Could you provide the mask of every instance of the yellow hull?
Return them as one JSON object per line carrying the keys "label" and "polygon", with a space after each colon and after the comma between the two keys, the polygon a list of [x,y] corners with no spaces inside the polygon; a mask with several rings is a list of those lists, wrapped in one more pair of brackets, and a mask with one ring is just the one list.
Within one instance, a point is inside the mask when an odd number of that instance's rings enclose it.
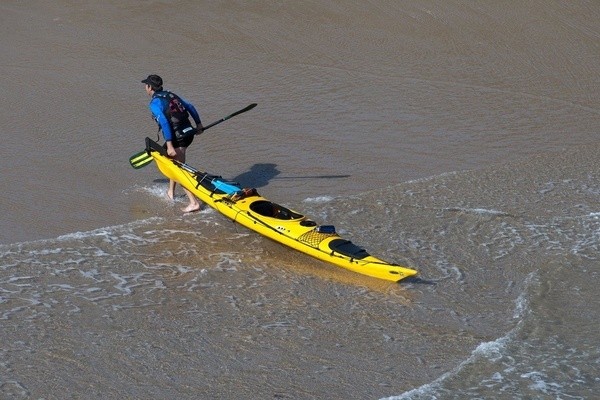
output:
{"label": "yellow hull", "polygon": [[241,192],[232,193],[230,188],[240,189],[221,178],[203,173],[167,157],[161,147],[150,139],[146,139],[147,150],[156,163],[159,171],[169,178],[177,182],[189,190],[200,200],[232,220],[264,236],[318,259],[364,275],[391,281],[397,281],[418,274],[415,270],[387,262],[370,255],[363,249],[342,238],[329,227],[320,227],[305,216],[269,201],[255,192],[242,194]]}

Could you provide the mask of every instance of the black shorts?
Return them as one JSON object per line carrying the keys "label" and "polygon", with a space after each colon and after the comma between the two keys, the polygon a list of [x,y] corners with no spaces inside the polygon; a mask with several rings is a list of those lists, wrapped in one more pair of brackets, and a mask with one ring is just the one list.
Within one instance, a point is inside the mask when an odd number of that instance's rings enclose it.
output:
{"label": "black shorts", "polygon": [[194,138],[195,135],[191,135],[181,138],[174,138],[172,139],[172,143],[174,148],[186,148],[193,142]]}

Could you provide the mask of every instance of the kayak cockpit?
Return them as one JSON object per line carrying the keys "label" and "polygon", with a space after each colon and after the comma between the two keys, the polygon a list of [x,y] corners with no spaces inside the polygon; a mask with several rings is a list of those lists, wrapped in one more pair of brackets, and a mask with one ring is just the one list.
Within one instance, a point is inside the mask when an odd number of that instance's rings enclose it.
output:
{"label": "kayak cockpit", "polygon": [[250,210],[262,216],[284,220],[296,220],[304,218],[304,216],[282,206],[266,200],[258,200],[253,202],[249,205]]}

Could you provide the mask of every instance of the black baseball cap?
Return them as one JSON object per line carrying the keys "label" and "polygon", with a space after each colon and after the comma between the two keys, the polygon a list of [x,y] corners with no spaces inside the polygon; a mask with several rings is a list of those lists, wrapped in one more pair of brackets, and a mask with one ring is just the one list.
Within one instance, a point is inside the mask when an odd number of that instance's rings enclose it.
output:
{"label": "black baseball cap", "polygon": [[161,77],[153,74],[154,75],[150,75],[145,79],[141,81],[141,82],[146,84],[152,87],[154,90],[162,88],[163,84],[163,81]]}

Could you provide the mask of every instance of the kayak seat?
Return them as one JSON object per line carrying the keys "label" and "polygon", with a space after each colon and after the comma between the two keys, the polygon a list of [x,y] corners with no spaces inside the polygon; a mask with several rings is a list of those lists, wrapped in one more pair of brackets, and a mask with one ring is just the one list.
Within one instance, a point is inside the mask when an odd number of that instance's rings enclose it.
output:
{"label": "kayak seat", "polygon": [[283,220],[287,220],[298,219],[303,218],[303,216],[288,209],[284,207],[266,200],[260,200],[253,202],[250,206],[251,210],[258,214],[266,217],[275,218]]}
{"label": "kayak seat", "polygon": [[347,240],[341,239],[333,239],[329,244],[329,248],[333,251],[347,256],[351,258],[358,259],[363,259],[371,255],[367,251],[360,247]]}

